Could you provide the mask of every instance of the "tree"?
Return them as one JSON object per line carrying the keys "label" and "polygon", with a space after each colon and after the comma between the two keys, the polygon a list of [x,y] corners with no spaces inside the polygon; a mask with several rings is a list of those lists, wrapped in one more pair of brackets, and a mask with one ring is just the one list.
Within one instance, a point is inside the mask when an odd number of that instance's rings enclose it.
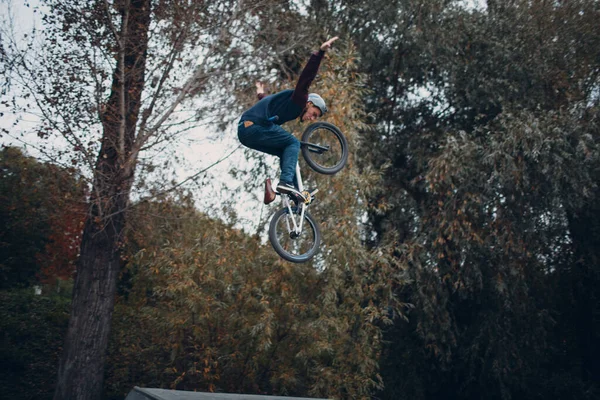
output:
{"label": "tree", "polygon": [[449,391],[460,398],[478,398],[485,388],[488,398],[532,397],[541,392],[543,397],[593,397],[597,390],[596,346],[590,344],[597,336],[597,274],[596,261],[597,157],[598,67],[593,59],[598,37],[596,2],[554,3],[516,1],[483,9],[466,9],[453,2],[402,2],[372,5],[369,16],[388,10],[380,24],[368,24],[354,31],[366,45],[359,47],[374,90],[368,109],[373,112],[379,125],[369,133],[372,145],[363,159],[374,165],[389,165],[381,191],[370,198],[378,206],[370,217],[379,244],[399,240],[395,245],[400,266],[414,284],[398,288],[398,295],[415,305],[410,324],[389,330],[388,370],[383,379],[392,379],[401,372],[413,378],[416,384],[388,387],[388,398],[436,398]]}
{"label": "tree", "polygon": [[[293,21],[289,15],[292,5],[274,8],[267,2],[257,2],[251,7],[242,7],[241,2],[202,2],[137,0],[118,2],[94,1],[83,4],[75,1],[48,0],[43,2],[44,45],[36,50],[34,38],[20,51],[20,43],[3,34],[2,55],[3,67],[11,74],[10,87],[22,89],[26,97],[39,111],[40,125],[36,131],[42,139],[57,134],[65,140],[67,147],[57,154],[85,167],[89,173],[91,186],[90,205],[83,232],[74,290],[72,315],[58,374],[56,399],[79,398],[100,398],[102,391],[103,368],[117,281],[121,265],[120,254],[127,211],[138,168],[139,182],[144,183],[144,172],[154,167],[141,154],[154,148],[156,152],[148,157],[161,153],[161,146],[197,125],[204,113],[184,109],[187,100],[214,91],[210,101],[217,111],[222,104],[216,100],[225,88],[235,87],[235,79],[250,70],[248,59],[264,56],[264,43],[274,42],[272,37],[284,37],[271,23],[270,16],[280,16],[282,21]],[[7,102],[22,112],[32,107],[16,100]],[[281,44],[293,48],[298,44],[285,39]],[[219,121],[228,119],[220,112]],[[225,105],[233,104],[228,97]],[[256,25],[246,24],[249,19]]]}
{"label": "tree", "polygon": [[64,211],[49,217],[50,232],[48,238],[48,242],[42,252],[37,255],[36,260],[40,267],[38,277],[41,283],[50,285],[59,284],[59,281],[71,280],[75,274],[76,270],[75,267],[80,249],[81,239],[81,235],[86,213],[86,203],[82,192],[82,197],[78,201],[68,205],[60,211]]}
{"label": "tree", "polygon": [[[40,283],[40,278],[54,279],[58,276],[69,278],[73,271],[73,263],[76,259],[77,239],[81,231],[80,221],[85,214],[85,188],[82,181],[72,169],[64,169],[50,163],[42,163],[31,157],[27,156],[19,149],[12,147],[4,147],[0,153],[0,220],[4,228],[0,236],[0,258],[1,270],[0,287],[4,288],[28,286],[34,283]],[[70,244],[72,248],[65,252],[58,245],[71,239],[75,240]],[[50,262],[50,258],[60,260],[60,264]],[[69,225],[68,231],[64,230]]]}

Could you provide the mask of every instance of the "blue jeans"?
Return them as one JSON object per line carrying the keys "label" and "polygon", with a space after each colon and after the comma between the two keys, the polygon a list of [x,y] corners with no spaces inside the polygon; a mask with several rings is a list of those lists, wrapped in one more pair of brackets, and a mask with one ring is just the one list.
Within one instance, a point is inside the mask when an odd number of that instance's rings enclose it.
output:
{"label": "blue jeans", "polygon": [[238,137],[241,143],[248,147],[280,158],[280,166],[281,170],[280,181],[286,183],[296,185],[296,178],[295,174],[300,148],[300,144],[299,140],[280,126],[276,124],[265,126],[254,124],[246,128],[242,122],[238,126]]}

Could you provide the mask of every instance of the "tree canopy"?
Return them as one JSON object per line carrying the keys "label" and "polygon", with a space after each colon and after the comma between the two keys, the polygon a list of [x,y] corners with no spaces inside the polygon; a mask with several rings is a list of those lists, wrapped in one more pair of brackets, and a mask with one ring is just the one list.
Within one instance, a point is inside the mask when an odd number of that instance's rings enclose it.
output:
{"label": "tree canopy", "polygon": [[34,158],[26,155],[18,148],[6,147],[0,150],[0,222],[3,227],[0,237],[0,288],[25,287],[40,281],[53,281],[58,278],[66,280],[72,278],[74,271],[74,264],[77,256],[83,220],[85,213],[85,187],[82,180],[73,169],[64,169],[50,163],[41,163]]}

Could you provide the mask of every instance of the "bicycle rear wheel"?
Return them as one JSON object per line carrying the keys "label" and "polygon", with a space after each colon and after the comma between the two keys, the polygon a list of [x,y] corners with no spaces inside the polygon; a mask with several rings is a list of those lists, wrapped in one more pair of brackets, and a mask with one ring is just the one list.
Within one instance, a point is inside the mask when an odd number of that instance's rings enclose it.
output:
{"label": "bicycle rear wheel", "polygon": [[346,163],[348,158],[348,146],[347,141],[341,132],[335,125],[325,122],[317,122],[307,127],[302,136],[301,143],[302,154],[308,165],[313,169],[321,174],[332,175],[340,171]]}
{"label": "bicycle rear wheel", "polygon": [[302,227],[302,231],[299,235],[294,232],[292,219],[301,214],[300,208],[296,207],[292,208],[292,215],[287,207],[276,212],[271,220],[269,228],[269,239],[275,251],[283,258],[288,261],[296,263],[301,263],[309,261],[317,252],[319,248],[321,237],[318,225],[307,211],[305,211]]}

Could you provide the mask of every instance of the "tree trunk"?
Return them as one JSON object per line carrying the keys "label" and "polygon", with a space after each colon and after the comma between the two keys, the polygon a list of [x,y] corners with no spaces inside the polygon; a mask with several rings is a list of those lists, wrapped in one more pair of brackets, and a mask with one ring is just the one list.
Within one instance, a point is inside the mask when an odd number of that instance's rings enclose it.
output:
{"label": "tree trunk", "polygon": [[104,367],[120,267],[120,251],[126,219],[126,212],[134,176],[136,160],[132,157],[145,74],[151,6],[149,0],[132,0],[123,6],[119,48],[111,93],[101,117],[103,128],[103,141],[95,169],[90,211],[84,229],[73,294],[72,310],[66,339],[58,370],[58,379],[53,400],[96,400],[103,397]]}
{"label": "tree trunk", "polygon": [[74,289],[72,311],[66,340],[58,373],[59,378],[54,399],[100,399],[103,391],[103,381],[104,365],[113,309],[120,264],[118,249],[118,241],[124,225],[123,213],[117,215],[102,231],[97,224],[90,219],[86,223],[81,248],[81,252]]}

